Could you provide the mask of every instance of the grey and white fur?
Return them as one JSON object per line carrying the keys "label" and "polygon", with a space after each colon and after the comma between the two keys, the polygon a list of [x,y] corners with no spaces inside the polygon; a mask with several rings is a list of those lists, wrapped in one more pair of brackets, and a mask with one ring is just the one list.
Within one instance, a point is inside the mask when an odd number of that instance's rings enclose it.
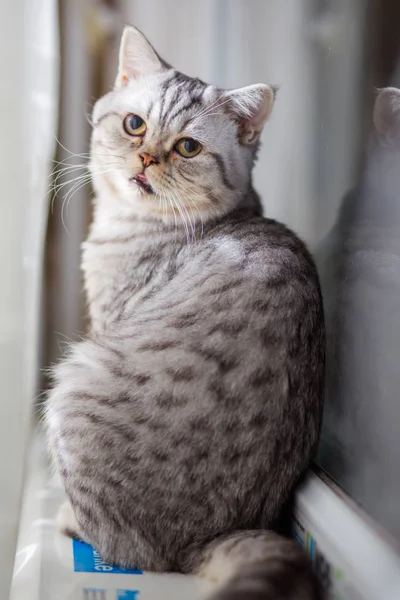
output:
{"label": "grey and white fur", "polygon": [[[295,543],[268,531],[316,449],[321,422],[324,373],[324,333],[322,301],[316,270],[306,246],[282,224],[263,218],[251,175],[260,133],[272,109],[274,88],[260,84],[228,92],[179,73],[162,61],[142,34],[130,26],[123,32],[116,88],[98,101],[94,108],[91,167],[95,191],[94,220],[83,250],[83,266],[92,330],[54,370],[54,382],[46,412],[49,445],[69,500],[59,515],[60,529],[92,544],[107,562],[148,570],[197,573],[222,583],[215,598],[314,599],[320,596],[307,557]],[[196,156],[181,156],[187,148],[195,148]]]}

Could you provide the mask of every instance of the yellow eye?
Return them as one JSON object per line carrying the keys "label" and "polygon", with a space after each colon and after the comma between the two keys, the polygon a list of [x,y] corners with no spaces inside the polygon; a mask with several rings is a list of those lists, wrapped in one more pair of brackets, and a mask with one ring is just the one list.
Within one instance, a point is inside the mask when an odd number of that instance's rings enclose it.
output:
{"label": "yellow eye", "polygon": [[143,135],[146,131],[147,127],[145,122],[140,116],[133,114],[128,114],[123,121],[123,125],[126,132],[127,133],[132,136],[139,136]]}
{"label": "yellow eye", "polygon": [[190,158],[195,156],[200,153],[202,148],[201,144],[197,141],[191,138],[183,138],[179,140],[175,146],[175,150],[182,156],[186,158]]}

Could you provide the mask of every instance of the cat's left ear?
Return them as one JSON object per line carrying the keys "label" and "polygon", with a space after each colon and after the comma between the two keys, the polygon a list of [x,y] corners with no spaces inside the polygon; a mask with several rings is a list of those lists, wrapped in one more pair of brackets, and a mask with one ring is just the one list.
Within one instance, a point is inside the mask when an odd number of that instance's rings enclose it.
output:
{"label": "cat's left ear", "polygon": [[263,84],[257,84],[226,92],[225,91],[221,99],[224,102],[229,113],[235,117],[239,124],[239,137],[242,144],[251,144],[257,141],[265,123],[270,116],[277,91],[276,87]]}
{"label": "cat's left ear", "polygon": [[119,88],[125,86],[132,79],[137,79],[145,75],[148,75],[162,70],[168,66],[159,56],[145,36],[136,28],[132,26],[126,26],[123,32],[120,44],[118,74],[115,83],[115,87]]}

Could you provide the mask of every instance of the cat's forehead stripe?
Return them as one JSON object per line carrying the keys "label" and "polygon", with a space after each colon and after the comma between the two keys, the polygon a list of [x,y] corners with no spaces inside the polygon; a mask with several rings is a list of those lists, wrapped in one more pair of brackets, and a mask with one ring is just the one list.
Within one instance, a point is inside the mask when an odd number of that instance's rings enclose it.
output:
{"label": "cat's forehead stripe", "polygon": [[176,76],[174,71],[174,75],[168,79],[162,84],[160,92],[160,102],[159,117],[160,121],[161,121],[164,109],[164,106],[167,95],[169,90],[171,89],[172,85],[176,83]]}
{"label": "cat's forehead stripe", "polygon": [[[174,76],[163,84],[160,111],[159,125],[161,129],[167,126],[175,118],[184,111],[189,109],[194,104],[199,104],[208,85],[196,78],[190,78],[176,71]],[[173,94],[167,93],[174,88]]]}
{"label": "cat's forehead stripe", "polygon": [[[189,93],[189,99],[182,105],[177,107],[174,112],[170,113],[164,125],[167,126],[176,118],[181,114],[191,108],[195,105],[201,105],[202,101],[205,90],[207,86],[203,86],[196,94],[193,91]],[[183,125],[182,129],[186,128]]]}

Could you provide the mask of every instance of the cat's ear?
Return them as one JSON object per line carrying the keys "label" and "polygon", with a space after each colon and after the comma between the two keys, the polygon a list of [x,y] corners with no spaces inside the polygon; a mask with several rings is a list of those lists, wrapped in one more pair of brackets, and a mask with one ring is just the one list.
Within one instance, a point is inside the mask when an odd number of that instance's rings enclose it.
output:
{"label": "cat's ear", "polygon": [[254,143],[258,138],[266,121],[270,115],[277,91],[276,87],[263,84],[257,84],[230,91],[224,92],[222,99],[229,113],[235,117],[239,124],[239,135],[241,143],[246,144]]}
{"label": "cat's ear", "polygon": [[400,90],[393,87],[388,87],[380,90],[376,98],[373,113],[373,123],[377,134],[381,137],[389,138],[397,135],[400,131]]}
{"label": "cat's ear", "polygon": [[125,26],[120,43],[118,73],[115,83],[116,88],[125,86],[131,79],[136,79],[146,75],[160,71],[167,67],[166,63],[161,59],[143,34],[136,28],[132,26]]}

